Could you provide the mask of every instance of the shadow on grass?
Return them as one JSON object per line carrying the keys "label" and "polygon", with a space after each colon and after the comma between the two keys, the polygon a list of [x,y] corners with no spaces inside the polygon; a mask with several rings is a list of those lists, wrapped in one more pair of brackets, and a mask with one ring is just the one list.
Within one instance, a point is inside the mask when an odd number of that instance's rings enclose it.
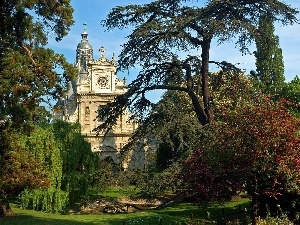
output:
{"label": "shadow on grass", "polygon": [[[12,217],[0,218],[0,224],[3,225],[122,225],[139,224],[143,225],[148,224],[155,225],[159,225],[160,221],[160,217],[153,215],[149,215],[141,216],[141,214],[132,213],[132,214],[129,218],[128,214],[122,218],[116,215],[96,215],[98,216],[92,215],[88,215],[82,216],[74,215],[71,219],[69,215],[68,218],[53,219],[55,218],[38,218],[33,216],[23,215],[19,215]],[[168,222],[169,225],[172,221],[168,219],[164,219],[163,222]],[[86,220],[83,218],[86,217]]]}
{"label": "shadow on grass", "polygon": [[17,209],[19,210],[15,210],[15,216],[0,218],[0,224],[3,225],[89,225],[119,225],[142,224],[149,224],[158,225],[159,219],[155,213],[147,212],[145,211],[136,213],[122,214],[109,214],[87,215],[64,215],[44,213],[27,210]]}
{"label": "shadow on grass", "polygon": [[3,218],[0,218],[0,224],[3,225],[51,225],[49,224],[58,225],[85,225],[88,223],[82,222],[77,222],[69,220],[61,220],[48,218],[37,218],[32,216],[22,215],[17,215],[15,216]]}

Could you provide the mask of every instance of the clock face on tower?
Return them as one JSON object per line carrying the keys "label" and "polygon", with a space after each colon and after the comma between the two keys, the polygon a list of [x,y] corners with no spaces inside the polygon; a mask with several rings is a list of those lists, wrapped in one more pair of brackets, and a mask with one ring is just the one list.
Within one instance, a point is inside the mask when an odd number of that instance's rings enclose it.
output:
{"label": "clock face on tower", "polygon": [[97,79],[97,85],[98,85],[102,88],[107,88],[109,83],[108,77],[106,76],[99,76]]}

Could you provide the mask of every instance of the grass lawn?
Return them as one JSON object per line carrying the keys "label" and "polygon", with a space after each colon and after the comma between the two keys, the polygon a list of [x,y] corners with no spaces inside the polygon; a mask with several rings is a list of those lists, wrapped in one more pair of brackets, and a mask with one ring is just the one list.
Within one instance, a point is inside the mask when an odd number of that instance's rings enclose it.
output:
{"label": "grass lawn", "polygon": [[215,204],[207,205],[199,208],[191,203],[183,203],[171,205],[159,210],[151,210],[133,213],[123,214],[111,214],[89,215],[62,215],[45,213],[28,210],[24,210],[13,206],[13,210],[17,216],[4,218],[0,218],[0,224],[3,225],[85,225],[89,224],[106,225],[124,225],[122,224],[130,225],[137,224],[150,225],[159,225],[159,220],[162,219],[162,225],[177,224],[181,224],[181,222],[190,220],[192,214],[195,220],[203,219],[207,219],[209,213],[211,219],[217,219],[222,217],[222,210],[225,217],[233,218],[238,215],[242,214],[245,207],[249,207],[249,199],[238,199],[227,203],[222,206]]}

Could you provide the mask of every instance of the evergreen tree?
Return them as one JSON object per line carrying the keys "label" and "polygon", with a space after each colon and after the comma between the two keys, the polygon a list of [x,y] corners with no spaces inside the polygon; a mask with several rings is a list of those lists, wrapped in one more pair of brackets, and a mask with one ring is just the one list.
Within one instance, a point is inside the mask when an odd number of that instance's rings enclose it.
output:
{"label": "evergreen tree", "polygon": [[259,34],[256,39],[256,45],[257,51],[255,52],[256,62],[256,73],[252,72],[256,79],[258,87],[264,92],[268,94],[275,94],[279,92],[283,85],[285,80],[284,75],[284,64],[283,60],[282,51],[279,45],[279,37],[274,34],[275,28],[273,23],[272,18],[266,15],[262,15],[259,22]]}
{"label": "evergreen tree", "polygon": [[[52,0],[48,1],[30,0],[26,0],[8,1],[6,0],[1,2],[0,9],[0,18],[1,22],[0,37],[0,120],[6,121],[6,124],[18,129],[32,121],[35,110],[41,102],[47,102],[48,98],[57,98],[63,95],[64,91],[67,87],[68,81],[73,78],[75,70],[72,65],[68,63],[63,55],[55,53],[52,49],[47,48],[48,38],[51,37],[58,41],[66,36],[73,22],[72,16],[73,10],[70,4],[70,0],[64,0],[60,1]],[[58,73],[56,69],[62,69],[63,73]]]}
{"label": "evergreen tree", "polygon": [[[118,116],[128,107],[139,119],[139,124],[143,123],[153,105],[146,97],[145,93],[156,89],[175,90],[187,93],[191,101],[199,123],[203,125],[214,122],[212,105],[213,101],[209,83],[209,63],[215,63],[225,69],[232,69],[233,66],[228,63],[213,62],[210,58],[210,49],[212,40],[216,39],[219,43],[223,43],[233,38],[238,38],[237,44],[242,52],[247,52],[249,43],[254,39],[257,33],[259,19],[262,13],[267,13],[273,20],[283,24],[292,24],[297,21],[295,15],[298,11],[281,1],[268,0],[242,1],[238,0],[226,1],[208,1],[204,4],[197,1],[165,0],[158,0],[148,4],[120,6],[112,9],[107,18],[103,23],[108,29],[133,27],[132,33],[128,36],[128,40],[123,46],[118,63],[120,71],[139,65],[142,69],[136,79],[129,85],[126,94],[117,97],[114,102],[101,109],[100,116],[107,119],[98,129],[113,126]],[[191,50],[199,50],[199,54],[195,56],[181,56],[185,53],[189,54]]]}

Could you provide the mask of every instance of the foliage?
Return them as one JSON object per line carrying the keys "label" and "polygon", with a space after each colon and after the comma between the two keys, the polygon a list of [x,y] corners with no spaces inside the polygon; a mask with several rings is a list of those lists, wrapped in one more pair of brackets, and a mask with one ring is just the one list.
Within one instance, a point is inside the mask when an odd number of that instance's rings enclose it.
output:
{"label": "foliage", "polygon": [[292,212],[294,207],[297,207],[297,203],[293,205],[291,201],[294,198],[286,198],[286,196],[298,195],[300,166],[298,157],[299,153],[300,140],[299,133],[300,121],[289,113],[282,102],[278,103],[273,103],[268,99],[257,99],[256,103],[252,105],[241,105],[234,111],[229,113],[224,111],[223,119],[223,123],[217,124],[212,128],[207,126],[209,136],[205,139],[199,142],[197,149],[185,163],[182,179],[188,184],[189,191],[195,195],[200,202],[213,200],[224,201],[236,195],[240,190],[247,190],[252,197],[254,207],[258,207],[259,202],[261,214],[265,212],[264,206],[267,204],[271,212],[276,214],[276,210],[272,207],[277,204],[284,206],[281,210]]}
{"label": "foliage", "polygon": [[70,204],[73,204],[78,197],[83,196],[87,193],[88,186],[91,184],[92,175],[95,169],[95,165],[97,157],[92,153],[90,145],[84,138],[81,134],[80,125],[76,123],[72,124],[59,120],[58,120],[53,123],[53,128],[54,132],[55,140],[59,148],[62,162],[62,173],[61,190],[69,192]]}
{"label": "foliage", "polygon": [[193,110],[192,103],[190,99],[187,94],[179,91],[167,91],[162,97],[162,99],[154,106],[153,112],[156,116],[154,126],[156,126],[156,130],[155,135],[157,135],[157,141],[164,141],[165,144],[169,144],[172,149],[175,158],[180,158],[181,153],[179,152],[187,151],[193,143],[193,137],[199,133],[200,125],[197,120],[196,114]]}
{"label": "foliage", "polygon": [[290,220],[288,216],[284,213],[280,212],[282,213],[278,214],[276,217],[272,217],[268,212],[267,216],[263,217],[258,217],[256,223],[257,221],[257,225],[290,225],[297,224],[298,222],[294,220],[295,221]]}
{"label": "foliage", "polygon": [[283,87],[280,93],[279,92],[280,97],[282,97],[288,100],[290,102],[286,105],[288,105],[291,111],[295,116],[300,117],[300,80],[298,76],[295,76],[295,78],[289,82],[286,83]]}
{"label": "foliage", "polygon": [[40,126],[36,126],[29,136],[23,139],[25,147],[27,151],[34,155],[35,159],[36,160],[44,165],[46,171],[48,171],[48,176],[50,180],[52,187],[56,188],[60,188],[61,184],[62,172],[62,161],[60,151],[56,142],[53,129],[51,125],[44,125]]}
{"label": "foliage", "polygon": [[[0,176],[0,192],[5,196],[21,191],[26,187],[28,188],[48,186],[47,173],[45,170],[44,165],[36,161],[33,154],[28,152],[21,140],[31,132],[34,128],[34,124],[41,122],[45,115],[45,110],[38,106],[43,102],[49,103],[50,98],[57,98],[63,94],[69,80],[73,78],[75,70],[71,64],[67,63],[65,57],[45,47],[50,37],[58,41],[66,36],[73,22],[72,15],[73,11],[69,0],[56,1],[56,0],[43,1],[33,0],[17,0],[15,1],[2,1],[0,8],[0,20],[2,21],[0,31],[0,140],[0,163],[1,167]],[[6,208],[10,205],[6,202]],[[56,71],[61,70],[61,74]]]}
{"label": "foliage", "polygon": [[[0,13],[2,24],[0,31],[0,47],[1,51],[0,60],[0,81],[1,85],[0,94],[0,119],[11,121],[13,126],[18,127],[27,121],[31,121],[35,109],[41,102],[46,100],[45,96],[59,97],[67,86],[67,82],[71,79],[74,74],[73,66],[67,63],[65,58],[62,55],[54,53],[54,51],[45,47],[49,37],[53,37],[58,41],[62,39],[67,33],[73,23],[72,16],[73,9],[71,8],[69,0],[64,0],[59,3],[55,0],[49,1],[33,1],[29,0],[19,1],[6,1],[1,4]],[[55,71],[62,68],[66,72],[60,75]]]}
{"label": "foliage", "polygon": [[65,214],[68,212],[69,208],[69,197],[67,192],[62,191],[57,188],[51,187],[46,190],[39,189],[35,189],[32,191],[25,190],[22,194],[20,198],[21,203],[21,207],[27,209],[31,209],[44,212],[51,213],[58,213]]}
{"label": "foliage", "polygon": [[35,159],[35,155],[28,151],[27,151],[23,141],[26,137],[19,134],[12,131],[8,133],[2,133],[5,138],[1,139],[6,142],[1,144],[8,144],[4,146],[6,150],[2,155],[1,159],[0,182],[0,191],[7,193],[17,193],[17,194],[25,188],[32,189],[36,187],[48,187],[50,183],[45,165],[41,162]]}
{"label": "foliage", "polygon": [[192,150],[199,134],[201,127],[193,110],[191,102],[187,94],[177,91],[168,91],[163,94],[162,98],[154,107],[148,118],[144,123],[139,125],[132,138],[135,142],[138,142],[139,137],[146,133],[147,134],[151,134],[151,138],[145,140],[149,146],[154,139],[159,146],[156,155],[156,167],[162,169],[166,168],[175,161],[185,158]]}
{"label": "foliage", "polygon": [[[192,152],[199,138],[204,138],[206,130],[202,130],[201,126],[197,121],[195,113],[194,114],[190,100],[186,94],[176,91],[167,91],[162,97],[155,107],[147,122],[138,127],[138,130],[142,129],[145,132],[153,133],[156,140],[158,140],[159,146],[157,150],[157,160],[156,167],[162,170],[165,169],[174,162],[184,159]],[[243,74],[236,71],[218,71],[220,72],[210,74],[211,88],[214,94],[215,110],[215,117],[221,119],[224,110],[233,110],[239,105],[243,104],[247,101],[251,101],[254,95],[254,91],[250,79]],[[164,175],[155,174],[153,178],[157,180],[159,188],[155,186],[153,180],[150,180],[142,189],[146,190],[152,188],[159,190],[164,180]],[[173,185],[173,179],[177,179],[176,175],[177,173],[175,169],[173,172],[169,173],[169,179]],[[176,167],[172,167],[167,170],[171,171]]]}
{"label": "foliage", "polygon": [[119,170],[118,165],[113,162],[113,161],[106,159],[100,161],[100,156],[98,156],[99,158],[98,162],[96,162],[95,169],[91,176],[91,187],[95,188],[98,190],[96,191],[104,192],[107,188],[117,184],[121,182],[118,181]]}
{"label": "foliage", "polygon": [[10,208],[9,202],[9,198],[22,192],[25,188],[29,189],[33,189],[38,187],[45,188],[49,187],[50,183],[49,175],[44,164],[41,162],[35,159],[35,157],[31,152],[27,151],[23,141],[26,137],[25,135],[21,135],[20,133],[13,130],[6,130],[1,133],[0,140],[1,149],[0,160],[0,204],[0,208],[4,208],[4,215],[8,215],[13,214]]}
{"label": "foliage", "polygon": [[257,221],[257,225],[292,225],[295,224],[286,217],[284,218],[277,217],[273,218],[275,217],[269,217],[265,218],[259,218]]}
{"label": "foliage", "polygon": [[62,179],[62,160],[58,146],[55,140],[53,129],[52,125],[44,125],[42,126],[36,126],[34,130],[32,131],[30,136],[27,137],[23,140],[25,144],[27,151],[32,153],[35,157],[35,161],[36,160],[44,165],[46,171],[48,171],[48,177],[50,181],[50,187],[46,189],[42,189],[26,190],[21,194],[20,198],[22,207],[30,209],[39,210],[46,212],[59,213],[65,212],[69,204],[68,193],[61,191]]}
{"label": "foliage", "polygon": [[168,192],[174,193],[175,192],[183,186],[183,185],[180,179],[178,179],[181,167],[178,163],[174,163],[162,171],[158,172],[154,171],[144,171],[142,179],[137,183],[136,184],[140,192],[135,195],[139,195],[145,197],[154,197],[161,194]]}
{"label": "foliage", "polygon": [[256,61],[256,72],[252,71],[252,74],[256,80],[256,84],[260,90],[268,94],[275,94],[279,92],[281,88],[284,83],[284,65],[283,60],[282,51],[279,45],[279,37],[276,35],[274,35],[275,28],[273,23],[272,18],[267,15],[262,15],[259,21],[259,27],[258,31],[260,35],[256,39],[256,45],[257,49],[255,53]]}
{"label": "foliage", "polygon": [[238,70],[222,70],[217,72],[210,75],[210,81],[211,89],[213,94],[214,102],[214,109],[215,117],[216,121],[222,121],[222,115],[225,113],[223,112],[231,110],[235,111],[238,106],[246,104],[252,102],[257,94],[252,83],[250,77]]}
{"label": "foliage", "polygon": [[44,190],[40,189],[36,186],[34,190],[26,190],[22,193],[21,198],[22,206],[28,208],[47,212],[60,213],[65,213],[71,203],[72,205],[78,197],[83,197],[86,193],[87,189],[91,182],[91,175],[93,172],[96,161],[96,157],[92,152],[89,144],[80,133],[80,127],[76,124],[71,124],[61,121],[56,121],[51,125],[45,125],[37,127],[32,131],[30,136],[22,138],[24,145],[27,151],[34,155],[35,160],[44,166],[44,171],[48,171],[47,175],[50,181],[50,188]]}
{"label": "foliage", "polygon": [[158,172],[154,170],[143,169],[135,168],[129,168],[123,171],[112,167],[112,164],[102,162],[102,169],[95,171],[94,179],[91,188],[103,194],[107,195],[114,186],[117,190],[126,189],[131,197],[154,197],[160,194],[167,192],[173,192],[180,188],[182,184],[180,180],[178,180],[178,175],[180,171],[180,164],[176,163],[173,164],[166,169]]}

